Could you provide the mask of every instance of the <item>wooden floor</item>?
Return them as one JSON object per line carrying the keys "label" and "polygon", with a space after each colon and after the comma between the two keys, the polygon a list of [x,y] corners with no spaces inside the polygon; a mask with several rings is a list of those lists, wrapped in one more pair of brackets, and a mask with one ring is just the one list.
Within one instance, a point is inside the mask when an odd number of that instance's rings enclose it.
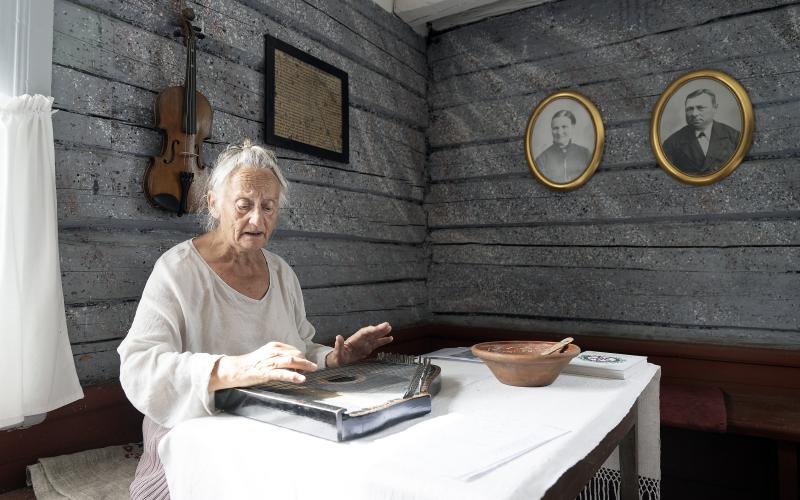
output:
{"label": "wooden floor", "polygon": [[32,488],[25,488],[21,489],[15,490],[5,493],[0,493],[0,500],[35,500],[35,496]]}

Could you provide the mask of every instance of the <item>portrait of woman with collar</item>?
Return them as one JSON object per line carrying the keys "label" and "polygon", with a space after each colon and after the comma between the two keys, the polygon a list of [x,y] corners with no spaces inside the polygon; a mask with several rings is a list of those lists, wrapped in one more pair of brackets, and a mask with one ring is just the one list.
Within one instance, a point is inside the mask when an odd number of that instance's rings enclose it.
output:
{"label": "portrait of woman with collar", "polygon": [[576,121],[575,115],[568,110],[558,110],[551,119],[551,128],[553,143],[535,159],[536,163],[543,175],[554,182],[563,183],[571,181],[580,176],[586,168],[593,154],[588,149],[573,142],[573,138]]}

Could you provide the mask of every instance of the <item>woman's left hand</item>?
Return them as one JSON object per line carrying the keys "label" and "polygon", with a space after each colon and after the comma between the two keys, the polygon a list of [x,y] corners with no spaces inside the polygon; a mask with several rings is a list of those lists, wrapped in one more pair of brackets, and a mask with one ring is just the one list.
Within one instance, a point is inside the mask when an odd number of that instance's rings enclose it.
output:
{"label": "woman's left hand", "polygon": [[334,350],[329,353],[326,358],[326,367],[336,367],[355,362],[367,357],[376,349],[393,341],[393,337],[388,335],[391,331],[391,326],[387,321],[378,325],[372,326],[367,326],[360,329],[346,340],[340,335],[336,336]]}

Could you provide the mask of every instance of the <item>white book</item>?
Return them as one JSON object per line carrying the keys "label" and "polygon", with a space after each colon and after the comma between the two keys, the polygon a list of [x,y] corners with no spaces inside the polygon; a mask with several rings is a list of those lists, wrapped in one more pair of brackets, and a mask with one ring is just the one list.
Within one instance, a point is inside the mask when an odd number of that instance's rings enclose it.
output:
{"label": "white book", "polygon": [[563,369],[563,373],[617,379],[625,379],[646,365],[647,358],[643,356],[593,351],[584,351],[570,361],[570,363]]}

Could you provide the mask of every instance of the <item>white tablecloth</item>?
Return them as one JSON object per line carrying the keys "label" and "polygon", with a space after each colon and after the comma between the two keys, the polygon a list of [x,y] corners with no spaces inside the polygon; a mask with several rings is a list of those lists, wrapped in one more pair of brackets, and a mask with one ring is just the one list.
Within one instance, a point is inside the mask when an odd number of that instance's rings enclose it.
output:
{"label": "white tablecloth", "polygon": [[[627,380],[611,380],[562,374],[551,386],[540,388],[513,387],[500,384],[483,364],[437,360],[442,369],[442,389],[434,398],[432,413],[352,442],[337,443],[241,417],[225,415],[189,420],[175,427],[164,437],[159,448],[173,499],[243,499],[258,498],[291,499],[329,498],[364,499],[539,499],[562,473],[588,454],[614,426],[619,423],[648,384],[659,377],[659,367],[650,364]],[[562,429],[565,433],[488,472],[468,480],[458,479],[459,473],[485,464],[488,453],[485,448],[472,450],[470,444],[475,437],[505,434],[499,441],[534,439],[536,429]],[[650,425],[658,434],[658,420]]]}

